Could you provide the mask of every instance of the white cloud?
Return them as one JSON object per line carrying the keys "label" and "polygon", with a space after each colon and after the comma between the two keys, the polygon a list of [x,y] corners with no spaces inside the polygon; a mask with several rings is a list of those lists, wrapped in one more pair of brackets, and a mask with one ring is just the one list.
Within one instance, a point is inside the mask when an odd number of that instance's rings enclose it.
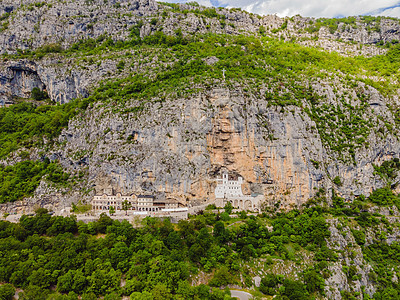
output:
{"label": "white cloud", "polygon": [[377,15],[391,17],[393,17],[400,18],[400,7],[394,7],[396,8],[392,8],[386,9],[381,12],[375,15]]}
{"label": "white cloud", "polygon": [[[253,13],[264,15],[269,14],[276,14],[279,16],[292,16],[298,14],[303,16],[320,17],[354,16],[368,14],[376,14],[400,17],[400,8],[396,7],[400,5],[399,0],[313,0],[217,0],[200,0],[199,3],[208,5],[217,3],[217,6],[232,7],[239,7]],[[166,0],[172,2],[184,2],[181,0]]]}
{"label": "white cloud", "polygon": [[[211,0],[156,0],[158,1],[174,3],[181,3],[192,2],[192,1],[196,2],[201,5],[204,6],[210,7],[214,5],[211,2]],[[0,1],[1,3],[1,0]]]}
{"label": "white cloud", "polygon": [[[203,6],[205,6],[209,7],[213,6],[210,0],[200,0],[196,1],[197,3]],[[190,2],[189,0],[188,2]]]}

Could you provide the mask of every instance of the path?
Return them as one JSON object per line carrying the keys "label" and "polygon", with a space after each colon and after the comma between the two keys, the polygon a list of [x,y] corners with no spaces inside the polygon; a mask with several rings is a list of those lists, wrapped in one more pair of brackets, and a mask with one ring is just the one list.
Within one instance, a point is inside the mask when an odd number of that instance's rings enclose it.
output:
{"label": "path", "polygon": [[231,296],[234,297],[238,298],[240,300],[247,300],[252,299],[252,295],[249,293],[242,291],[234,290],[229,291],[231,292]]}

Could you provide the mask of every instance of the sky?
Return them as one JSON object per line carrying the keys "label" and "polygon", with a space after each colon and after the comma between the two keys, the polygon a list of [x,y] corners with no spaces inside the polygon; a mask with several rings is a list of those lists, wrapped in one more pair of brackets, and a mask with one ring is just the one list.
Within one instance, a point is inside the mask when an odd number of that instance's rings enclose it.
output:
{"label": "sky", "polygon": [[[255,13],[260,15],[275,14],[281,17],[288,16],[292,16],[297,14],[308,17],[339,17],[365,15],[398,17],[400,19],[400,0],[196,0],[199,4],[207,6],[226,7],[239,7],[249,12]],[[164,1],[178,3],[183,3],[187,0],[162,0]]]}

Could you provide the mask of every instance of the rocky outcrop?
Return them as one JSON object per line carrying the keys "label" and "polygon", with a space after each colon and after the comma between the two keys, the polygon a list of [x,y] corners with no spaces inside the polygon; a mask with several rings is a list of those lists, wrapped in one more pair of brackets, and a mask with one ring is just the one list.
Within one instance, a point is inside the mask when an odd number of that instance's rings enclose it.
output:
{"label": "rocky outcrop", "polygon": [[[337,262],[329,266],[328,269],[331,275],[326,281],[326,285],[325,292],[328,299],[342,299],[342,295],[341,292],[346,291],[351,294],[360,293],[361,300],[363,297],[363,292],[362,287],[365,288],[364,292],[371,296],[376,292],[375,287],[372,280],[369,277],[369,273],[374,271],[371,265],[365,261],[361,248],[356,242],[349,227],[344,225],[337,219],[330,219],[332,220],[327,220],[330,225],[329,229],[332,234],[328,240],[328,247],[335,250],[339,253],[339,258]],[[348,277],[348,270],[351,266],[354,269],[356,274],[352,277]]]}
{"label": "rocky outcrop", "polygon": [[[16,54],[41,48],[43,52],[61,51],[82,40],[93,39],[93,44],[98,44],[97,37],[109,37],[114,41],[124,41],[130,38],[132,26],[140,24],[139,34],[142,38],[160,30],[167,34],[175,35],[178,28],[186,36],[209,33],[237,35],[246,32],[253,34],[263,34],[288,40],[294,40],[309,47],[317,47],[347,55],[376,55],[386,53],[386,49],[373,45],[400,40],[399,22],[391,19],[384,19],[367,22],[358,17],[351,26],[340,22],[333,33],[323,25],[317,32],[311,33],[307,31],[317,20],[298,16],[291,18],[281,18],[274,16],[259,17],[240,10],[219,8],[214,11],[207,8],[184,4],[172,7],[162,4],[158,4],[153,0],[133,0],[97,2],[81,0],[70,3],[55,1],[38,2],[31,0],[16,3],[10,0],[0,2],[0,54]],[[4,61],[0,63],[0,97],[2,104],[12,102],[13,97],[28,97],[33,87],[46,89],[51,99],[58,103],[64,103],[79,97],[86,97],[93,87],[105,78],[116,76],[115,68],[116,62],[109,58],[103,58],[95,64],[75,59],[73,54],[63,55],[54,54],[34,61]],[[11,70],[18,67],[21,71]]]}
{"label": "rocky outcrop", "polygon": [[59,213],[64,210],[69,212],[72,203],[84,202],[85,200],[89,200],[89,198],[82,195],[80,191],[76,190],[73,192],[66,193],[67,189],[55,185],[45,180],[42,180],[34,195],[21,201],[17,201],[12,203],[0,204],[0,210],[1,214],[16,214],[20,216],[24,214],[33,214],[37,208],[45,208],[51,211]]}
{"label": "rocky outcrop", "polygon": [[400,32],[400,24],[398,20],[388,19],[384,19],[377,20],[369,24],[362,22],[359,17],[357,21],[354,25],[347,25],[343,23],[339,24],[337,29],[334,33],[330,34],[326,29],[323,34],[324,35],[329,38],[333,39],[337,39],[349,42],[355,42],[363,44],[376,44],[380,42],[384,43],[388,42],[392,42],[394,40],[399,40]]}
{"label": "rocky outcrop", "polygon": [[16,97],[24,98],[28,98],[31,96],[31,92],[33,88],[38,88],[45,91],[46,87],[42,81],[36,69],[36,63],[29,61],[18,61],[14,63],[1,66],[0,85],[0,106],[4,105],[11,100]]}
{"label": "rocky outcrop", "polygon": [[66,59],[57,55],[53,55],[40,61],[22,60],[3,60],[0,64],[0,99],[3,103],[12,102],[14,98],[30,98],[32,89],[36,87],[47,92],[50,98],[56,103],[63,104],[77,98],[84,98],[89,96],[89,92],[102,79],[117,76],[116,71],[116,66],[117,62],[111,59],[104,59],[98,64],[88,64],[83,67],[79,67],[75,59]]}
{"label": "rocky outcrop", "polygon": [[16,53],[16,49],[27,50],[35,49],[44,45],[59,44],[64,47],[67,47],[81,39],[92,38],[96,38],[101,35],[112,35],[115,40],[126,38],[128,33],[127,26],[131,26],[136,23],[136,17],[152,15],[157,9],[157,4],[154,0],[114,1],[86,1],[82,0],[71,2],[48,1],[42,2],[31,0],[16,2],[12,0],[5,0],[0,3],[0,14],[9,12],[10,16],[3,21],[7,23],[6,30],[0,32],[0,53]]}

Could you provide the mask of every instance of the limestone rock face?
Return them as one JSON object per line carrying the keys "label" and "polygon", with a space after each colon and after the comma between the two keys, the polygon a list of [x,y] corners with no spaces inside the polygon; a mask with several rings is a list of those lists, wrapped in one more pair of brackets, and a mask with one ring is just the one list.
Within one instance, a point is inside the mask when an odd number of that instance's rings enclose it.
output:
{"label": "limestone rock face", "polygon": [[[362,286],[366,287],[364,292],[372,296],[376,291],[372,281],[369,278],[369,273],[374,270],[371,265],[365,261],[361,248],[355,241],[349,227],[341,225],[337,219],[328,220],[330,227],[331,236],[328,240],[328,247],[344,254],[339,255],[338,261],[332,265],[328,267],[331,275],[326,281],[327,286],[326,286],[325,291],[328,299],[342,299],[341,291],[347,291],[353,294],[359,292],[362,296]],[[358,279],[349,278],[344,271],[346,267],[354,267],[358,276]]]}
{"label": "limestone rock face", "polygon": [[64,2],[52,1],[40,2],[32,0],[22,1],[5,0],[0,3],[0,14],[8,13],[13,15],[7,19],[7,30],[0,32],[0,53],[14,53],[16,49],[27,50],[35,49],[44,45],[55,44],[61,43],[64,48],[79,40],[85,38],[96,38],[103,34],[113,34],[115,39],[121,39],[127,36],[126,26],[135,24],[137,16],[146,16],[157,10],[157,4],[154,0],[112,1],[86,1],[82,0],[71,2]]}
{"label": "limestone rock face", "polygon": [[[52,159],[59,159],[66,169],[77,171],[87,169],[89,178],[88,189],[100,190],[107,183],[127,192],[137,191],[164,192],[182,202],[202,203],[214,200],[215,179],[225,167],[232,176],[244,177],[243,191],[247,195],[265,195],[265,205],[288,208],[302,204],[323,188],[328,196],[334,186],[333,179],[338,176],[342,182],[334,189],[347,200],[362,194],[367,196],[375,189],[386,185],[374,172],[373,165],[398,156],[400,145],[397,136],[383,130],[383,135],[371,130],[366,144],[356,149],[351,162],[340,160],[340,153],[332,151],[317,129],[317,124],[303,108],[292,106],[282,108],[271,104],[262,96],[267,88],[262,86],[257,94],[246,93],[241,86],[228,86],[222,82],[210,89],[203,87],[201,92],[186,99],[169,99],[160,103],[147,103],[145,109],[139,116],[115,111],[113,107],[98,104],[85,115],[73,119],[58,141],[63,145],[47,155]],[[293,36],[315,45],[307,28],[316,20],[299,17],[284,19],[273,16],[258,17],[238,10],[217,9],[218,18],[205,17],[205,9],[185,4],[177,10],[151,0],[127,1],[88,1],[80,0],[70,3],[54,1],[44,2],[3,0],[0,4],[3,28],[0,34],[0,53],[13,53],[55,44],[67,48],[79,40],[106,35],[115,41],[128,39],[131,26],[143,22],[138,34],[143,38],[161,29],[167,34],[174,34],[178,26],[184,35],[212,32],[233,34],[254,33],[264,28],[266,34],[286,39]],[[53,54],[30,60],[4,58],[0,63],[0,103],[4,105],[16,98],[29,98],[34,87],[47,91],[52,100],[61,104],[80,97],[86,97],[104,79],[128,76],[116,67],[118,60],[124,59],[129,68],[125,72],[132,74],[145,67],[154,68],[158,62],[156,58],[142,66],[128,51],[113,54],[112,58],[103,53],[96,62],[73,55]],[[392,40],[399,36],[398,23],[388,19],[372,25],[380,30],[370,28],[358,18],[352,27],[340,23],[334,32],[323,26],[315,33],[319,38],[320,46],[339,51],[358,51],[338,42],[338,38],[368,44]],[[400,105],[398,97],[387,99],[372,87],[360,86],[360,90],[367,98],[369,106],[362,118],[374,120],[376,127],[384,127],[384,120],[394,123],[390,105]],[[338,82],[316,82],[309,83],[318,94],[325,96],[327,106],[338,103],[334,90],[343,89]],[[345,91],[352,96],[354,105],[361,104],[354,89]],[[218,63],[216,56],[203,59],[209,66]],[[384,50],[371,45],[367,53],[376,54]],[[185,19],[181,12],[186,10]]]}
{"label": "limestone rock face", "polygon": [[116,62],[109,59],[103,60],[100,66],[88,66],[84,68],[77,68],[75,59],[67,59],[55,57],[43,59],[39,62],[28,60],[6,60],[0,63],[0,103],[13,103],[14,98],[30,98],[32,89],[37,87],[42,90],[46,90],[50,98],[55,102],[61,104],[67,103],[73,99],[88,97],[90,89],[95,85],[103,78],[114,75],[116,68]]}
{"label": "limestone rock face", "polygon": [[0,77],[0,104],[4,104],[14,97],[29,98],[33,88],[39,88],[42,90],[46,88],[44,84],[41,80],[36,69],[36,65],[34,62],[26,61],[18,61],[13,64],[9,64],[1,67],[2,71]]}
{"label": "limestone rock face", "polygon": [[300,108],[292,106],[285,110],[275,106],[269,106],[266,100],[244,94],[241,88],[221,85],[188,98],[168,100],[161,103],[147,103],[144,111],[137,115],[120,111],[114,106],[97,104],[82,115],[72,120],[59,139],[60,147],[48,155],[50,159],[58,159],[65,168],[73,173],[85,169],[88,173],[88,189],[93,188],[93,192],[81,197],[89,199],[92,194],[110,186],[123,193],[165,193],[169,199],[175,199],[184,204],[194,205],[205,203],[214,203],[216,180],[226,168],[230,176],[242,176],[244,181],[242,188],[245,195],[263,195],[265,199],[263,205],[288,209],[303,204],[322,188],[330,195],[334,184],[331,179],[339,175],[343,185],[334,187],[340,195],[349,200],[358,194],[368,195],[372,190],[385,185],[374,173],[373,164],[379,164],[400,152],[400,144],[391,136],[382,137],[371,135],[371,148],[356,150],[356,164],[349,164],[337,159],[336,154],[325,146],[316,130],[309,130],[316,124]]}
{"label": "limestone rock face", "polygon": [[[372,45],[400,40],[400,25],[392,19],[384,19],[368,24],[357,18],[352,26],[340,22],[334,32],[323,26],[318,31],[311,34],[307,30],[316,20],[297,16],[291,19],[274,16],[257,16],[241,11],[222,8],[215,11],[217,17],[207,17],[206,8],[183,3],[178,10],[158,3],[153,0],[93,1],[80,0],[72,2],[49,1],[41,2],[30,0],[19,1],[3,0],[0,4],[0,54],[11,54],[15,55],[24,51],[34,51],[41,47],[43,51],[56,51],[69,48],[76,42],[88,39],[111,38],[114,42],[125,41],[130,38],[132,26],[142,24],[139,30],[140,37],[151,35],[160,30],[167,34],[175,34],[178,27],[184,36],[209,33],[238,35],[247,32],[254,34],[263,30],[267,35],[287,40],[294,39],[307,46],[317,47],[347,55],[364,55],[368,56],[386,53],[386,49]],[[94,86],[104,79],[115,76],[116,62],[106,57],[99,67],[69,57],[54,55],[43,59],[0,61],[0,100],[2,104],[11,103],[15,97],[29,98],[32,87],[38,87],[47,91],[51,99],[58,103],[65,103],[75,98],[86,97]],[[205,61],[209,64],[216,63],[212,57]],[[183,19],[181,11],[187,11]],[[362,48],[358,43],[364,44]]]}

